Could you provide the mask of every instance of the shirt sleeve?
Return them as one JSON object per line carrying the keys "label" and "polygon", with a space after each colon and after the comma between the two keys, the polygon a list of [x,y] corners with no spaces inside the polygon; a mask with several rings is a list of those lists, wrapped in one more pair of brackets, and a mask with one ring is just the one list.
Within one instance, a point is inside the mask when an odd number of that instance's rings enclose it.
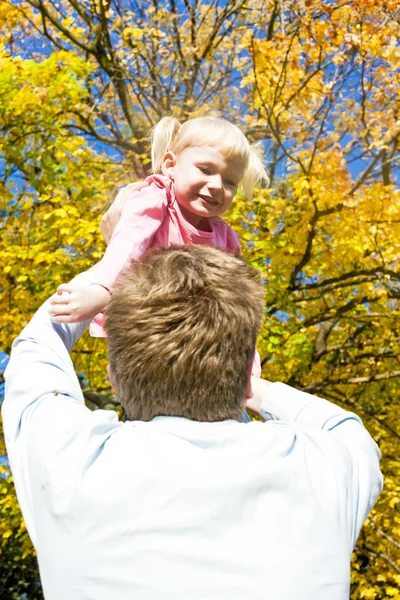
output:
{"label": "shirt sleeve", "polygon": [[71,325],[52,324],[48,311],[50,305],[48,300],[38,311],[13,344],[11,355],[5,374],[5,397],[2,407],[3,426],[8,456],[19,501],[30,536],[34,544],[36,540],[36,524],[43,505],[37,500],[41,494],[52,493],[57,487],[57,496],[61,503],[66,501],[72,487],[71,482],[79,469],[84,469],[112,431],[120,425],[115,411],[91,411],[85,406],[83,394],[69,354],[77,340],[88,325],[89,321]]}
{"label": "shirt sleeve", "polygon": [[291,421],[303,427],[312,437],[314,430],[313,444],[317,445],[322,441],[321,434],[325,441],[329,438],[332,460],[344,472],[348,490],[347,517],[351,547],[354,547],[361,528],[383,487],[383,480],[379,465],[381,455],[378,447],[356,414],[346,411],[333,403],[281,383],[273,383],[265,389],[260,414],[266,421],[275,420]]}
{"label": "shirt sleeve", "polygon": [[133,191],[129,185],[119,192],[118,197],[126,196],[120,220],[116,226],[109,245],[102,259],[96,267],[96,276],[93,282],[111,290],[118,276],[128,265],[131,259],[138,260],[150,245],[154,236],[166,216],[167,200],[166,190],[153,183],[139,191]]}

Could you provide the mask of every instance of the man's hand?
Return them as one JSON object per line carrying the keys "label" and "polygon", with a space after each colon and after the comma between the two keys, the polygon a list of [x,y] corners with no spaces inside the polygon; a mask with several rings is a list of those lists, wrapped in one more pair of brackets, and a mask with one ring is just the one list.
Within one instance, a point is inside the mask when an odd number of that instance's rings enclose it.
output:
{"label": "man's hand", "polygon": [[[105,214],[104,214],[100,223],[100,227],[104,240],[108,246],[109,243],[116,225],[120,219],[123,207],[128,197],[128,193],[119,193],[116,199]],[[123,190],[127,192],[133,192],[138,191],[149,185],[147,181],[140,181],[129,185]]]}
{"label": "man's hand", "polygon": [[272,383],[267,380],[257,377],[251,376],[251,396],[246,398],[246,403],[245,408],[250,412],[260,417],[260,412],[262,401],[267,389]]}
{"label": "man's hand", "polygon": [[56,294],[54,294],[50,300],[51,307],[49,312],[52,317],[52,322],[57,323],[75,323],[94,318],[98,314],[103,311],[111,295],[109,291],[99,285],[95,284],[82,287],[71,282],[70,284],[64,284],[59,286]]}

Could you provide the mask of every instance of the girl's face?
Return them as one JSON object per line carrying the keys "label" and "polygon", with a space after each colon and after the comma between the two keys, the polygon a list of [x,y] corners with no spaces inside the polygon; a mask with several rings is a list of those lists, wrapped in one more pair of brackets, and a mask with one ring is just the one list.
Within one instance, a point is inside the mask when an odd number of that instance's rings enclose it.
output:
{"label": "girl's face", "polygon": [[166,153],[163,162],[163,173],[173,179],[175,196],[185,215],[194,226],[198,226],[202,219],[221,215],[229,208],[243,174],[244,166],[240,161],[225,158],[215,147],[188,147],[176,155],[171,152]]}

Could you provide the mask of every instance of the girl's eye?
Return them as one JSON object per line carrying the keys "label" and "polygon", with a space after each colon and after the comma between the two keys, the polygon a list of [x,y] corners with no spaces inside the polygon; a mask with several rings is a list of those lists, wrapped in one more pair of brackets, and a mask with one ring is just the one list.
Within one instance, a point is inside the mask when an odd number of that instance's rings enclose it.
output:
{"label": "girl's eye", "polygon": [[208,167],[204,166],[199,166],[200,171],[205,174],[210,174],[210,169]]}
{"label": "girl's eye", "polygon": [[235,182],[234,182],[231,180],[225,180],[225,184],[230,187],[237,187]]}

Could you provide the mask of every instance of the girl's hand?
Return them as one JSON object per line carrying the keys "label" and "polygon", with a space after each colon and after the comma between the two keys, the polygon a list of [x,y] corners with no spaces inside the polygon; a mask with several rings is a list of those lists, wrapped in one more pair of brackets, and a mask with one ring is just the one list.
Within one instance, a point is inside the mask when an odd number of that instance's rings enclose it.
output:
{"label": "girl's hand", "polygon": [[75,323],[94,318],[98,314],[103,311],[111,295],[106,289],[99,285],[95,284],[83,287],[78,285],[74,285],[73,283],[60,285],[57,290],[50,300],[51,307],[49,311],[53,323]]}
{"label": "girl's hand", "polygon": [[[106,244],[108,245],[110,241],[116,225],[120,219],[123,207],[129,194],[123,193],[119,193],[117,197],[103,217],[100,223],[100,228]],[[133,192],[138,191],[149,185],[147,181],[140,181],[128,185],[122,192],[126,191]]]}

